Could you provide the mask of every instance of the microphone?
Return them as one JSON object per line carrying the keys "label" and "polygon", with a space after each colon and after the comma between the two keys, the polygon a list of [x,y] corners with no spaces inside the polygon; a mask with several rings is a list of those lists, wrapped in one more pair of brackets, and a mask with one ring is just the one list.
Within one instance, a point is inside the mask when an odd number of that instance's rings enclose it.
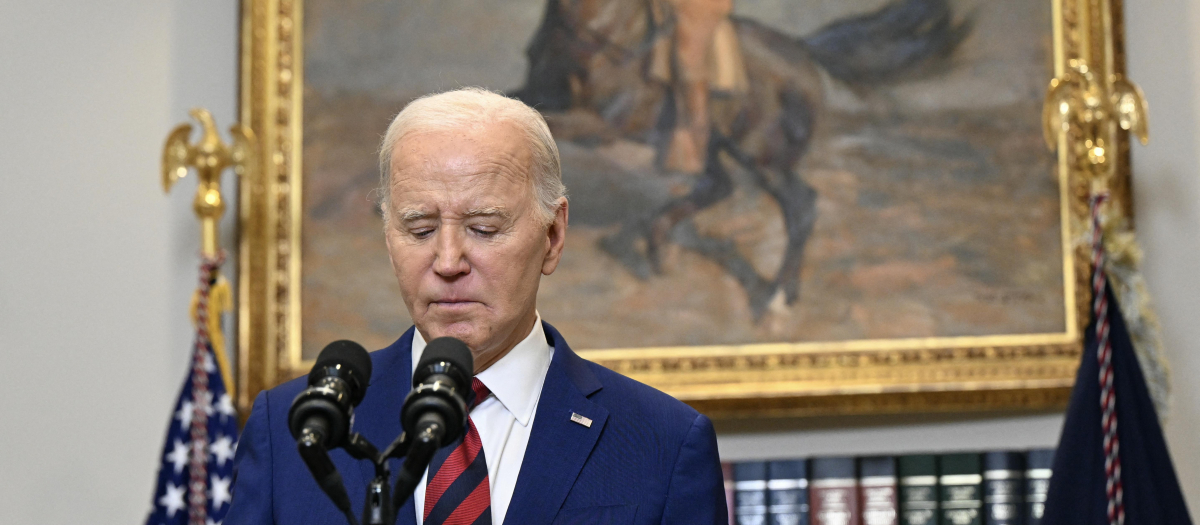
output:
{"label": "microphone", "polygon": [[401,422],[406,431],[419,436],[423,430],[430,430],[438,434],[438,446],[445,446],[457,439],[466,427],[467,411],[466,404],[473,374],[473,356],[465,343],[453,337],[440,337],[428,343],[420,361],[413,373],[413,388],[405,400],[401,413]]}
{"label": "microphone", "polygon": [[412,494],[437,449],[452,443],[462,435],[467,425],[467,398],[473,375],[473,357],[465,342],[451,337],[441,337],[429,342],[413,374],[413,387],[405,400],[401,413],[401,422],[410,443],[404,463],[397,479],[393,496],[394,504],[398,507]]}
{"label": "microphone", "polygon": [[308,387],[295,398],[289,412],[289,427],[294,438],[300,440],[305,433],[312,433],[324,448],[335,448],[344,444],[348,436],[354,408],[360,403],[365,395],[372,369],[370,356],[360,344],[346,340],[340,340],[329,344],[320,353],[313,368],[308,377]]}
{"label": "microphone", "polygon": [[353,415],[353,408],[361,402],[365,394],[371,374],[371,358],[362,346],[351,341],[341,340],[329,344],[320,353],[308,378],[308,387],[297,396],[290,407],[288,419],[289,429],[296,440],[299,453],[321,488],[352,524],[356,524],[342,478],[328,454],[328,449],[342,446],[347,443]]}

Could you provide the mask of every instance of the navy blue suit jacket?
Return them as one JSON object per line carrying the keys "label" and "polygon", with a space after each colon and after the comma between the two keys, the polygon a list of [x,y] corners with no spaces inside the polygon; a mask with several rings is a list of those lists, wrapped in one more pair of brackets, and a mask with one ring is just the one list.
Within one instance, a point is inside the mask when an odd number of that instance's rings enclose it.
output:
{"label": "navy blue suit jacket", "polygon": [[[714,430],[708,418],[670,396],[576,356],[553,326],[543,324],[554,354],[545,380],[530,438],[505,521],[509,525],[563,524],[726,524],[727,512]],[[225,524],[338,524],[346,521],[316,483],[299,456],[286,424],[291,401],[306,386],[304,377],[258,394],[235,457],[233,500]],[[372,354],[373,372],[367,394],[356,410],[354,429],[382,449],[401,433],[400,408],[410,386],[412,328],[395,343]],[[330,452],[351,496],[355,514],[360,515],[367,484],[374,474],[369,462],[353,460],[341,449]],[[411,500],[398,511],[398,524],[415,524],[415,510]],[[573,412],[593,420],[590,428],[569,420]],[[398,461],[392,463],[393,479],[399,467]]]}

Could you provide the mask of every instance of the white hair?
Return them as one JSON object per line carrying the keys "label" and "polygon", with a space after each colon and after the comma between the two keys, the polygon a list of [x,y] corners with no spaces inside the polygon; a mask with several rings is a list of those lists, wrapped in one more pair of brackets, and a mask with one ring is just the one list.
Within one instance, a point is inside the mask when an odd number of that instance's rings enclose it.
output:
{"label": "white hair", "polygon": [[507,123],[516,126],[523,134],[532,155],[530,179],[539,217],[544,224],[551,224],[558,210],[557,201],[567,193],[561,179],[561,166],[558,148],[544,119],[537,111],[522,102],[485,89],[470,87],[421,97],[409,103],[391,122],[383,139],[379,154],[381,178],[380,194],[386,222],[390,200],[390,186],[392,153],[398,143],[409,134],[458,128],[482,124]]}

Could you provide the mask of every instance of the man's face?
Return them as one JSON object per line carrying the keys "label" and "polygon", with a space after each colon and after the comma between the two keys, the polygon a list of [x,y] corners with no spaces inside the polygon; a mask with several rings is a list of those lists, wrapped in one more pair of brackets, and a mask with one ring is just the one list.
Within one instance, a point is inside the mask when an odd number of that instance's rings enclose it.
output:
{"label": "man's face", "polygon": [[549,227],[540,221],[531,188],[531,153],[516,127],[502,123],[412,134],[402,139],[392,151],[390,197],[386,238],[390,258],[410,315],[426,340],[449,335],[465,341],[474,354],[476,373],[488,367],[528,334],[536,317],[535,301],[541,274],[552,274],[561,256],[567,221],[566,199]]}

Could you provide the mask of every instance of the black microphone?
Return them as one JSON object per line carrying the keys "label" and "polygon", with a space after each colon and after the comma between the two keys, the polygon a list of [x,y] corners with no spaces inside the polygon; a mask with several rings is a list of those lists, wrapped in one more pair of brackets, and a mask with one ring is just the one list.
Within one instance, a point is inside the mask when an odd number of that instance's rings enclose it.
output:
{"label": "black microphone", "polygon": [[418,434],[434,425],[441,428],[433,430],[439,434],[439,446],[445,446],[458,438],[466,428],[467,410],[466,405],[473,376],[473,356],[465,343],[453,337],[440,337],[428,343],[413,374],[413,386],[404,403],[401,414],[401,422],[406,432]]}
{"label": "black microphone", "polygon": [[405,400],[401,413],[401,422],[411,444],[396,482],[393,500],[397,507],[401,506],[418,484],[435,451],[457,440],[463,433],[467,425],[467,401],[473,376],[473,357],[465,342],[451,337],[441,337],[429,342],[413,374],[413,387]]}
{"label": "black microphone", "polygon": [[360,403],[365,395],[372,369],[370,356],[360,344],[346,340],[339,340],[327,345],[319,355],[313,368],[308,377],[309,386],[294,399],[289,412],[289,427],[294,438],[299,440],[306,431],[315,434],[321,445],[327,448],[335,448],[344,444],[348,436],[354,407]]}
{"label": "black microphone", "polygon": [[345,339],[328,344],[319,355],[308,379],[309,386],[297,396],[290,407],[288,421],[290,430],[297,443],[298,451],[321,488],[351,523],[357,523],[351,511],[349,498],[342,479],[328,454],[328,449],[343,446],[348,440],[354,408],[363,400],[371,374],[370,354],[360,345]]}

